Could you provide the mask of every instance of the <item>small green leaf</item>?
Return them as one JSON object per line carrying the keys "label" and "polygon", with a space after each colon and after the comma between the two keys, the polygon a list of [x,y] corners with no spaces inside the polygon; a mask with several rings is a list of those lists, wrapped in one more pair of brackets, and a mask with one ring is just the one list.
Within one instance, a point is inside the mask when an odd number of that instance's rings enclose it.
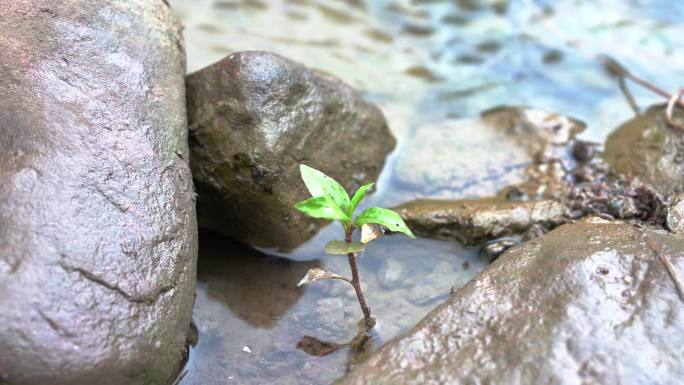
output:
{"label": "small green leaf", "polygon": [[318,197],[325,196],[345,213],[349,212],[350,203],[350,199],[346,191],[338,182],[321,172],[308,166],[301,164],[300,167],[301,176],[307,188],[313,197]]}
{"label": "small green leaf", "polygon": [[360,242],[356,242],[347,243],[343,241],[331,241],[326,244],[324,249],[327,254],[334,255],[339,255],[351,253],[358,253],[364,250],[365,245]]}
{"label": "small green leaf", "polygon": [[382,225],[389,229],[390,231],[403,233],[412,238],[416,238],[407,226],[399,214],[391,210],[374,207],[366,210],[355,219],[355,225],[359,226],[370,223]]}
{"label": "small green leaf", "polygon": [[328,198],[321,196],[323,197],[314,197],[297,203],[294,207],[314,218],[317,218],[333,220],[339,220],[347,223],[352,222],[348,215],[344,212],[336,205],[330,202]]}
{"label": "small green leaf", "polygon": [[375,183],[371,183],[364,185],[359,188],[352,197],[350,206],[349,215],[352,216],[354,211],[358,205],[363,199],[367,190],[371,188],[374,184]]}

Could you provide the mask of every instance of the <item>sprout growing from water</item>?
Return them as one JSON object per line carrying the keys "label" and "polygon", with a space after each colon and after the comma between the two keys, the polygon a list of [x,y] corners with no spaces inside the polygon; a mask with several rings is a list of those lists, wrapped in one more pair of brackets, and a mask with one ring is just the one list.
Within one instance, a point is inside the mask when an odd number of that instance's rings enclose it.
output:
{"label": "sprout growing from water", "polygon": [[[337,279],[347,282],[353,286],[362,311],[363,311],[366,331],[370,331],[375,326],[375,320],[371,314],[371,310],[365,300],[361,286],[356,259],[369,242],[380,237],[383,233],[382,226],[390,231],[403,233],[412,238],[415,237],[398,213],[387,209],[375,207],[366,209],[359,215],[354,217],[355,210],[373,184],[367,184],[360,187],[351,198],[338,182],[319,171],[302,164],[300,170],[304,182],[312,197],[296,204],[295,208],[314,218],[340,221],[344,229],[344,240],[334,240],[327,243],[324,249],[327,254],[334,255],[347,255],[352,275],[351,279],[335,273],[319,268],[309,270],[304,278],[299,282],[298,286],[325,279]],[[353,241],[354,229],[361,228],[361,236],[360,241]]]}

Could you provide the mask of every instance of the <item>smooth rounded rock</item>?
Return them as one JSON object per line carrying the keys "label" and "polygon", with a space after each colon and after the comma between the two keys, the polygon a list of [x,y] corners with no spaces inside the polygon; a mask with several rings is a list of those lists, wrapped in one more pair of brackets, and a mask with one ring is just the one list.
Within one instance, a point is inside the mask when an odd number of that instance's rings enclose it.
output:
{"label": "smooth rounded rock", "polygon": [[[684,306],[671,277],[660,259],[661,255],[669,256],[677,271],[683,271],[684,236],[639,228],[627,223],[591,220],[562,226],[547,234],[509,250],[408,332],[387,344],[336,384],[340,385],[489,384],[525,385],[530,384],[636,384],[678,384],[684,377]],[[657,246],[657,253],[649,244]]]}
{"label": "smooth rounded rock", "polygon": [[200,225],[248,244],[289,251],[311,237],[318,231],[322,222],[313,220],[293,208],[294,203],[310,197],[300,177],[299,164],[306,164],[322,171],[339,181],[350,194],[363,184],[375,181],[384,165],[385,158],[396,144],[379,109],[363,99],[361,94],[334,77],[311,69],[273,53],[250,51],[236,53],[187,77],[188,113],[190,128],[191,166],[198,193],[198,216]]}
{"label": "smooth rounded rock", "polygon": [[[666,121],[665,106],[657,105],[650,108],[642,114],[626,122],[616,129],[606,140],[604,158],[614,171],[639,178],[650,185],[665,198],[684,192],[684,131],[680,128],[670,126]],[[682,109],[675,109],[674,118],[680,122],[684,122],[684,113]]]}
{"label": "smooth rounded rock", "polygon": [[0,1],[0,202],[0,384],[40,384],[157,385],[172,383],[183,360],[194,298],[197,247],[196,222],[188,153],[184,90],[185,59],[180,24],[164,1],[113,1],[37,0],[33,1]]}

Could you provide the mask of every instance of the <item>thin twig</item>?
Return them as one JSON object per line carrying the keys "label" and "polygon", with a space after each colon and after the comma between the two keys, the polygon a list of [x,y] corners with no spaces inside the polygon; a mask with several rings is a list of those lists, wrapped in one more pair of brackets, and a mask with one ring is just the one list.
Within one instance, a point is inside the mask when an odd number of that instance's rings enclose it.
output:
{"label": "thin twig", "polygon": [[630,107],[636,115],[640,115],[641,113],[639,106],[638,106],[634,97],[629,90],[626,83],[625,77],[620,76],[618,84],[620,89],[628,103]]}
{"label": "thin twig", "polygon": [[668,256],[661,253],[657,245],[650,239],[646,239],[646,242],[649,247],[660,260],[666,268],[668,272],[674,283],[681,301],[684,302],[684,284],[680,278],[678,273],[675,267]]}
{"label": "thin twig", "polygon": [[633,74],[616,60],[607,56],[602,56],[598,59],[608,71],[619,78],[619,86],[629,103],[631,108],[639,115],[638,108],[631,93],[627,89],[624,79],[629,79],[638,84],[655,93],[668,99],[666,113],[667,123],[671,126],[684,130],[684,124],[675,122],[673,118],[673,113],[675,105],[684,108],[684,103],[681,99],[684,94],[684,88],[680,88],[675,94],[670,94],[644,79]]}
{"label": "thin twig", "polygon": [[[635,75],[628,70],[616,60],[608,56],[602,55],[598,59],[604,66],[607,69],[612,73],[617,76],[626,78],[661,96],[668,99],[672,99],[672,95],[659,87],[642,78]],[[684,109],[684,102],[677,99],[676,104]]]}
{"label": "thin twig", "polygon": [[666,112],[666,116],[668,124],[674,127],[684,130],[684,124],[674,121],[673,116],[673,112],[675,103],[679,102],[681,98],[684,93],[684,87],[679,89],[677,93],[672,95],[668,101],[667,106]]}
{"label": "thin twig", "polygon": [[660,257],[661,262],[665,265],[676,286],[681,300],[684,302],[684,284],[681,280],[674,266],[671,262],[670,257],[662,255]]}

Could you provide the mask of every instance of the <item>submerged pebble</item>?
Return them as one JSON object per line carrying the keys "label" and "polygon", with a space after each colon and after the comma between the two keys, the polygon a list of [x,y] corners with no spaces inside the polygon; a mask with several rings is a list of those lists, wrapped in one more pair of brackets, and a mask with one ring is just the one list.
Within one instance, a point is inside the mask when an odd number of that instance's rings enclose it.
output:
{"label": "submerged pebble", "polygon": [[379,285],[384,288],[390,290],[402,285],[405,281],[408,274],[407,270],[404,264],[392,258],[387,258],[382,263],[377,273]]}
{"label": "submerged pebble", "polygon": [[443,261],[436,266],[430,274],[419,280],[416,284],[410,291],[408,297],[409,302],[418,305],[425,305],[446,297],[450,293],[453,283],[453,268],[450,263]]}

